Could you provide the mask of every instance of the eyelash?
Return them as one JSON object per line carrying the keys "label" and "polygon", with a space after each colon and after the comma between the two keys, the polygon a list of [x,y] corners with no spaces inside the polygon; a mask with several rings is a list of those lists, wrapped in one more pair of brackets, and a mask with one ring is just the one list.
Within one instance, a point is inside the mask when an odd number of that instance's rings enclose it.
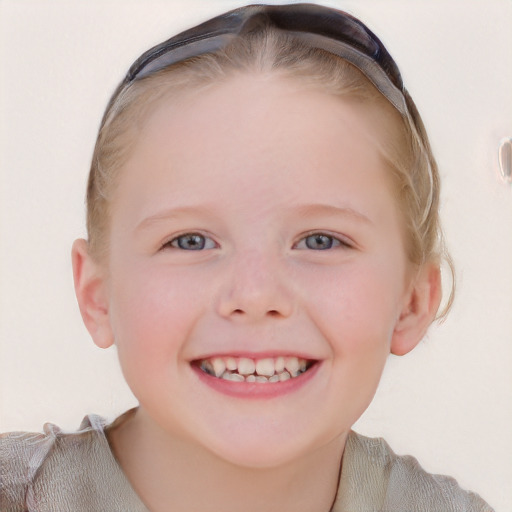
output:
{"label": "eyelash", "polygon": [[[200,233],[194,232],[190,232],[177,236],[166,242],[162,245],[162,249],[171,248],[176,249],[180,249],[186,251],[200,251],[202,250],[216,248],[217,244],[213,240],[213,239]],[[188,238],[190,241],[193,237],[200,238],[202,241],[202,247],[193,249],[185,248],[180,245],[180,240]],[[207,247],[206,245],[211,245]],[[207,242],[211,242],[210,244]]]}
{"label": "eyelash", "polygon": [[[353,248],[353,245],[344,239],[324,232],[312,232],[305,236],[300,239],[298,243],[294,245],[294,249],[308,249],[316,251],[321,251],[339,248]],[[320,238],[329,241],[329,246],[322,248],[313,248],[310,246],[308,246],[308,239],[316,239],[317,244]],[[298,247],[303,243],[306,247]]]}
{"label": "eyelash", "polygon": [[[302,237],[296,245],[292,248],[301,250],[308,249],[316,251],[323,251],[341,247],[342,248],[352,248],[353,246],[348,242],[335,236],[322,232],[314,232]],[[162,245],[162,249],[169,248],[180,249],[186,251],[201,251],[207,249],[212,249],[218,247],[212,238],[206,236],[200,233],[193,232],[180,235],[166,242]],[[199,248],[187,248],[182,246],[180,242],[188,238],[190,242],[195,237],[195,243],[199,242]],[[321,248],[314,248],[308,243],[308,239],[314,239],[313,243],[320,244],[322,239],[328,246]],[[299,247],[303,243],[306,247]]]}

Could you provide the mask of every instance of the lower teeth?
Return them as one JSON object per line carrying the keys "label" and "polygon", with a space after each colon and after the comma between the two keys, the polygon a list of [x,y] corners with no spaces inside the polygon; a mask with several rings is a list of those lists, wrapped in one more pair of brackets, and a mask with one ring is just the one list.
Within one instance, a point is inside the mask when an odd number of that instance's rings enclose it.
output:
{"label": "lower teeth", "polygon": [[227,380],[238,382],[242,382],[246,379],[241,375],[236,373],[233,373],[225,372],[222,376],[221,378]]}

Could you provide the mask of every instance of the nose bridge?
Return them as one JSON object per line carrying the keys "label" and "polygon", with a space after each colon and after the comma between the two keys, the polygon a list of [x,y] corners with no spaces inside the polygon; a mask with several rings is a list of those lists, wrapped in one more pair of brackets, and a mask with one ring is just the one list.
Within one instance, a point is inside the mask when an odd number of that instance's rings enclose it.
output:
{"label": "nose bridge", "polygon": [[279,316],[286,317],[290,315],[293,308],[293,296],[285,275],[285,263],[283,257],[274,251],[251,247],[241,251],[236,251],[230,259],[230,270],[228,279],[224,282],[220,300],[219,313],[224,316],[242,316],[254,319],[269,316]]}

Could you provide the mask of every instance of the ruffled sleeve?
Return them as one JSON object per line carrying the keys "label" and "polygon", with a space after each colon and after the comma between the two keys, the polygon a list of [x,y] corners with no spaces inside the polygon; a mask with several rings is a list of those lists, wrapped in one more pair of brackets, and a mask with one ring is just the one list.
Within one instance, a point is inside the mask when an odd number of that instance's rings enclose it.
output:
{"label": "ruffled sleeve", "polygon": [[77,432],[65,433],[57,426],[49,423],[44,426],[44,433],[9,433],[0,436],[0,512],[61,512],[65,511],[80,512],[147,512],[146,508],[130,485],[112,453],[104,431],[106,424],[104,419],[95,415],[90,415],[85,418]]}
{"label": "ruffled sleeve", "polygon": [[52,450],[56,439],[52,429],[46,429],[45,434],[18,432],[13,432],[0,435],[0,510],[12,512],[23,512],[27,510],[27,502],[30,498],[31,485],[48,455]]}
{"label": "ruffled sleeve", "polygon": [[428,511],[451,512],[493,512],[493,510],[478,494],[462,489],[452,477],[430,474],[423,469],[413,456],[397,456],[382,438],[370,438],[351,432],[348,437],[343,457],[341,477],[337,496],[332,512],[360,511],[371,512],[423,512]]}

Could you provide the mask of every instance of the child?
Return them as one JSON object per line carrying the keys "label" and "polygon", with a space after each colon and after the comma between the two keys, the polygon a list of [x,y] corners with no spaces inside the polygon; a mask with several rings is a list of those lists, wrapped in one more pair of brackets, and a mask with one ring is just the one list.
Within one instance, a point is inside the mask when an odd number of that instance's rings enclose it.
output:
{"label": "child", "polygon": [[461,490],[452,479],[426,474],[411,457],[397,457],[383,440],[366,438],[349,430],[373,398],[388,354],[404,355],[416,346],[437,314],[441,297],[440,263],[450,259],[444,250],[438,215],[439,176],[421,120],[403,85],[397,67],[376,36],[357,20],[339,11],[307,4],[284,6],[250,6],[225,14],[151,49],[136,61],[110,101],[98,135],[88,187],[88,238],[73,245],[75,288],[83,319],[97,346],[116,345],[125,377],[140,404],[110,424],[90,415],[77,433],[65,434],[49,425],[44,434],[10,434],[2,438],[2,510],[139,510],[214,511],[220,510],[359,511],[492,510],[477,495]]}

